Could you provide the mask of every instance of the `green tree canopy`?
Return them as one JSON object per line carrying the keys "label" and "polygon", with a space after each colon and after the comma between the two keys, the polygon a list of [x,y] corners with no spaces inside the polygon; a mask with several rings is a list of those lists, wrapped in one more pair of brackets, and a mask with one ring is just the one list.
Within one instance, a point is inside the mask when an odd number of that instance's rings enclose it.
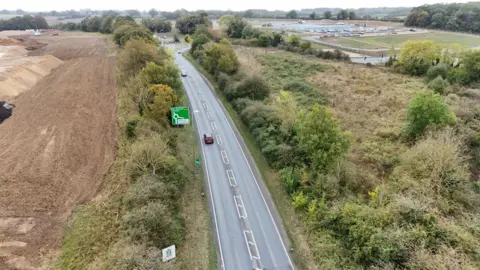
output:
{"label": "green tree canopy", "polygon": [[350,137],[341,131],[337,121],[333,116],[331,111],[326,107],[315,104],[310,110],[301,112],[295,124],[296,136],[300,150],[305,154],[307,162],[315,172],[326,173],[333,163],[342,156],[347,153],[350,145]]}

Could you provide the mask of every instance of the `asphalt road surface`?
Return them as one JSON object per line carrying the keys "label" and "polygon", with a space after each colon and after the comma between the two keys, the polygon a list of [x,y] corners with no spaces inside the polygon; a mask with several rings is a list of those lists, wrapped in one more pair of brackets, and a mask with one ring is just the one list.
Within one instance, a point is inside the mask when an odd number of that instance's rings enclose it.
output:
{"label": "asphalt road surface", "polygon": [[[175,62],[182,68],[187,71],[187,76],[181,78],[190,102],[190,110],[194,117],[194,126],[202,142],[200,156],[202,160],[204,175],[206,179],[212,218],[217,247],[218,263],[220,269],[234,270],[263,269],[294,269],[292,262],[283,239],[285,234],[280,224],[276,224],[277,215],[263,186],[254,165],[249,162],[249,153],[242,147],[238,137],[235,133],[233,125],[220,106],[219,102],[208,85],[191,63],[179,54],[175,53]],[[214,135],[215,143],[208,145],[203,144],[203,133],[210,133]]]}

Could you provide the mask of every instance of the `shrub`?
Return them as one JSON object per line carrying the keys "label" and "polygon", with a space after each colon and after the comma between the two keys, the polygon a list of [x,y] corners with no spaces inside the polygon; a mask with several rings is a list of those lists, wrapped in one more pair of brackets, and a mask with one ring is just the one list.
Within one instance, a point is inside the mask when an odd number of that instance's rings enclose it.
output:
{"label": "shrub", "polygon": [[222,72],[220,72],[217,77],[217,81],[219,88],[222,92],[224,91],[227,85],[231,84],[231,80],[229,76],[226,74]]}
{"label": "shrub", "polygon": [[448,105],[444,103],[441,96],[432,92],[425,91],[417,94],[409,103],[407,111],[407,120],[406,135],[410,138],[415,138],[422,134],[427,126],[433,126],[440,127],[455,123],[455,115],[449,111]]}
{"label": "shrub", "polygon": [[[147,29],[139,27],[128,27],[125,32],[123,32],[119,40],[118,46],[119,45],[123,47],[128,41],[133,40],[140,40],[148,44],[151,44],[156,45],[157,41],[153,38],[152,33]],[[120,27],[121,28],[124,26]],[[114,36],[115,38],[115,33]]]}
{"label": "shrub", "polygon": [[139,177],[135,182],[130,188],[123,198],[123,202],[129,209],[142,207],[148,204],[149,202],[158,200],[168,204],[169,203],[173,203],[178,198],[179,192],[177,187],[169,183],[165,183],[164,178],[166,176],[154,175],[144,175]]}
{"label": "shrub", "polygon": [[476,82],[480,81],[480,52],[477,50],[473,50],[468,52],[462,57],[463,67],[468,73],[469,75],[469,82]]}
{"label": "shrub", "polygon": [[205,56],[201,64],[212,74],[216,74],[217,72],[221,72],[229,74],[236,72],[239,66],[238,58],[232,48],[229,44],[223,44],[209,43],[204,47]]}
{"label": "shrub", "polygon": [[282,169],[278,172],[288,194],[292,194],[296,192],[300,186],[300,170],[291,167],[287,167]]}
{"label": "shrub", "polygon": [[163,137],[158,135],[138,141],[137,141],[132,145],[132,149],[130,165],[132,174],[135,178],[144,174],[160,174],[169,172],[176,166],[177,162],[175,157],[171,156],[170,151]]}
{"label": "shrub", "polygon": [[425,74],[428,70],[434,61],[439,58],[441,53],[441,49],[435,42],[427,40],[419,41],[406,41],[401,49],[397,64],[396,65],[400,65],[403,72],[407,73],[407,74],[420,76]]}
{"label": "shrub", "polygon": [[284,87],[284,89],[289,91],[296,92],[307,93],[313,90],[312,86],[309,84],[305,82],[299,81],[295,82],[293,82],[287,83]]}
{"label": "shrub", "polygon": [[441,75],[440,75],[435,78],[428,83],[428,88],[439,94],[446,94],[446,89],[448,86],[448,81],[444,79],[443,79]]}
{"label": "shrub", "polygon": [[309,197],[303,193],[303,190],[292,195],[293,200],[292,205],[297,209],[304,209],[307,205],[309,201]]}
{"label": "shrub", "polygon": [[304,152],[309,165],[317,172],[326,171],[336,161],[348,151],[350,143],[349,137],[344,133],[341,132],[337,121],[333,116],[332,112],[325,107],[316,104],[308,111],[302,111],[298,117],[295,124],[296,136],[300,150]]}
{"label": "shrub", "polygon": [[290,34],[287,40],[287,43],[294,47],[296,47],[300,45],[301,40],[299,36],[295,34]]}
{"label": "shrub", "polygon": [[257,75],[253,75],[244,79],[238,83],[233,92],[229,94],[230,99],[243,98],[248,98],[252,100],[262,100],[268,97],[270,93],[270,88],[266,81],[261,77]]}
{"label": "shrub", "polygon": [[263,34],[259,36],[257,42],[256,42],[258,46],[263,47],[267,47],[271,45],[272,43],[272,38],[269,36],[265,34]]}
{"label": "shrub", "polygon": [[448,81],[450,81],[452,83],[456,83],[464,85],[470,83],[470,77],[469,73],[465,68],[461,67],[462,68],[456,68],[450,69],[449,73],[448,74]]}
{"label": "shrub", "polygon": [[133,138],[136,136],[135,129],[139,121],[139,117],[134,117],[129,119],[128,119],[126,123],[125,130],[126,134],[128,138]]}
{"label": "shrub", "polygon": [[311,49],[312,45],[312,43],[308,41],[302,41],[300,45],[301,49],[304,50]]}
{"label": "shrub", "polygon": [[448,66],[445,64],[438,64],[440,65],[433,66],[429,68],[426,74],[426,81],[429,82],[435,79],[439,76],[443,79],[447,79],[448,75]]}
{"label": "shrub", "polygon": [[429,133],[426,138],[420,141],[402,156],[400,166],[395,173],[401,177],[408,176],[411,178],[410,189],[421,194],[428,194],[433,192],[437,195],[441,194],[445,195],[449,194],[455,190],[459,183],[469,181],[468,163],[465,154],[465,149],[461,139],[450,128],[436,133]]}
{"label": "shrub", "polygon": [[140,208],[136,208],[126,213],[122,218],[123,223],[126,229],[127,234],[133,243],[148,243],[158,248],[162,248],[174,244],[179,245],[183,238],[183,228],[178,217],[172,214],[168,207],[159,201],[153,201]]}

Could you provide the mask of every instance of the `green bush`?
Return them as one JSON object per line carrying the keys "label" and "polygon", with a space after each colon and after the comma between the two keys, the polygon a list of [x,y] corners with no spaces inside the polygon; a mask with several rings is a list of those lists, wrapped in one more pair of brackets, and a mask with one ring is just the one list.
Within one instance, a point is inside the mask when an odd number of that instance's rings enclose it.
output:
{"label": "green bush", "polygon": [[462,58],[463,68],[468,72],[469,76],[469,82],[480,82],[480,51],[476,50],[474,50],[467,52]]}
{"label": "green bush", "polygon": [[[308,41],[302,41],[300,45],[301,49],[304,50],[311,49],[312,45],[312,43]],[[314,54],[313,52],[312,54]]]}
{"label": "green bush", "polygon": [[444,64],[438,64],[440,65],[433,66],[429,68],[426,74],[426,81],[429,82],[435,79],[439,76],[443,79],[447,79],[449,68],[448,70],[448,65]]}
{"label": "green bush", "polygon": [[447,80],[443,79],[441,75],[438,75],[435,79],[431,80],[428,84],[428,88],[441,95],[446,94],[446,89],[448,86],[449,85]]}
{"label": "green bush", "polygon": [[270,92],[270,88],[266,81],[261,77],[257,75],[253,75],[244,79],[237,84],[233,92],[229,93],[229,99],[246,98],[253,100],[263,100],[269,96]]}
{"label": "green bush", "polygon": [[301,112],[295,124],[296,138],[298,142],[299,149],[305,153],[305,158],[315,172],[326,172],[330,167],[336,161],[348,151],[350,144],[350,139],[346,134],[341,132],[339,125],[337,121],[330,110],[323,106],[316,104],[309,110]]}
{"label": "green bush", "polygon": [[133,243],[145,243],[150,244],[158,248],[163,248],[172,244],[179,245],[183,239],[183,227],[179,218],[170,211],[168,207],[159,201],[153,201],[140,208],[135,208],[128,212],[122,217],[123,225],[125,226],[127,235],[128,235]]}
{"label": "green bush", "polygon": [[136,177],[146,174],[166,174],[176,167],[177,161],[175,157],[170,154],[170,149],[162,136],[157,135],[152,137],[137,141],[132,145],[131,162],[131,171],[133,176]]}
{"label": "green bush", "polygon": [[286,190],[288,194],[292,194],[296,192],[300,186],[300,171],[297,167],[297,169],[291,167],[287,167],[278,171],[279,175],[282,180]]}
{"label": "green bush", "polygon": [[470,76],[469,72],[464,68],[462,67],[460,68],[456,68],[450,69],[449,73],[448,74],[448,81],[452,83],[456,83],[464,85],[470,83]]}
{"label": "green bush", "polygon": [[232,83],[231,80],[230,76],[222,72],[220,72],[217,77],[217,81],[219,88],[222,92],[225,91],[226,86]]}
{"label": "green bush", "polygon": [[407,111],[407,120],[406,133],[407,137],[413,139],[421,135],[428,126],[433,126],[440,127],[455,123],[455,116],[453,112],[450,112],[448,105],[444,103],[441,95],[431,92],[426,91],[416,94],[415,97],[409,103]]}
{"label": "green bush", "polygon": [[174,185],[170,183],[165,183],[164,176],[156,175],[145,175],[138,178],[125,195],[123,199],[123,203],[130,209],[142,207],[153,201],[159,201],[163,202],[167,204],[173,204],[176,200],[180,194],[178,188]]}
{"label": "green bush", "polygon": [[259,36],[256,43],[257,43],[258,46],[263,47],[269,47],[272,43],[272,38],[269,36],[265,34],[263,34]]}
{"label": "green bush", "polygon": [[133,138],[136,136],[135,129],[139,121],[139,119],[138,117],[135,117],[128,119],[126,123],[125,130],[126,134],[128,138]]}

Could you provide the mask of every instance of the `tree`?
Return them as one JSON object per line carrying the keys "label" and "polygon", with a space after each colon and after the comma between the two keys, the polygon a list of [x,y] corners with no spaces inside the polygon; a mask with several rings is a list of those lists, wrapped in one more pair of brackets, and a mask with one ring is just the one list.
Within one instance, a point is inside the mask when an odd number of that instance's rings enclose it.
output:
{"label": "tree", "polygon": [[331,111],[326,107],[315,104],[310,110],[300,112],[295,124],[296,136],[300,150],[305,154],[308,165],[317,173],[326,173],[329,168],[342,156],[347,153],[350,145],[350,139],[345,133],[341,132],[338,122],[333,116]]}
{"label": "tree", "polygon": [[462,58],[463,66],[462,68],[467,71],[469,78],[470,82],[476,82],[480,81],[480,51],[476,50],[472,50],[472,51],[466,53],[464,57]]}
{"label": "tree", "polygon": [[164,63],[160,65],[152,62],[148,62],[146,66],[144,67],[140,73],[140,77],[145,85],[158,84],[162,84],[167,85],[172,88],[176,90],[181,90],[181,81],[179,76],[177,67],[170,61],[164,61]]}
{"label": "tree", "polygon": [[297,17],[298,16],[296,11],[294,10],[289,11],[286,15],[286,18],[292,19],[296,19]]}
{"label": "tree", "polygon": [[416,76],[424,75],[432,64],[432,62],[436,62],[440,58],[441,52],[441,48],[433,41],[426,40],[422,41],[406,41],[400,51],[400,54],[396,66],[402,70],[405,73],[412,75],[418,75]]}
{"label": "tree", "polygon": [[208,17],[209,16],[205,13],[200,13],[202,14],[192,15],[188,15],[181,17],[176,20],[176,28],[183,34],[193,34],[198,26],[200,25],[211,26],[211,22]]}
{"label": "tree", "polygon": [[210,40],[206,35],[202,34],[196,36],[191,45],[190,54],[195,55],[196,50],[201,49],[202,49],[202,45],[203,45],[209,42]]}
{"label": "tree", "polygon": [[316,16],[316,13],[314,12],[312,12],[309,16],[311,20],[315,20]]}
{"label": "tree", "polygon": [[340,20],[344,20],[348,19],[349,15],[348,11],[343,9],[337,14],[337,19]]}
{"label": "tree", "polygon": [[237,71],[239,66],[238,58],[233,50],[229,44],[222,43],[218,44],[214,43],[208,43],[208,47],[204,48],[205,56],[204,61],[201,62],[204,66],[210,73],[215,74],[218,72],[222,72],[227,74],[231,74]]}
{"label": "tree", "polygon": [[299,111],[297,103],[294,97],[287,91],[281,90],[279,96],[275,100],[274,105],[276,109],[280,119],[282,119],[281,131],[285,134],[290,134],[294,126]]}
{"label": "tree", "polygon": [[149,10],[148,13],[151,17],[153,17],[158,16],[159,12],[155,9],[153,9],[153,8]]}
{"label": "tree", "polygon": [[141,40],[129,40],[125,45],[118,58],[118,70],[120,78],[122,79],[118,81],[122,81],[126,82],[128,78],[132,77],[136,75],[145,67],[148,62],[152,62],[157,64],[161,64],[169,57],[167,53],[162,49],[153,44],[148,44]]}
{"label": "tree", "polygon": [[448,105],[444,103],[442,98],[439,94],[427,91],[416,94],[415,96],[409,103],[407,111],[407,119],[406,134],[408,138],[414,139],[421,135],[428,126],[441,127],[455,123],[455,117],[454,113],[449,111]]}
{"label": "tree", "polygon": [[229,98],[231,99],[244,98],[248,98],[252,100],[263,100],[269,96],[270,92],[270,88],[266,81],[261,77],[257,75],[253,75],[247,77],[239,82],[235,89],[235,92],[229,94]]}
{"label": "tree", "polygon": [[330,11],[325,11],[324,14],[324,18],[327,19],[331,19],[332,15],[332,12]]}
{"label": "tree", "polygon": [[169,124],[170,108],[179,104],[179,98],[170,86],[163,84],[156,84],[151,87],[151,90],[154,94],[153,104],[148,105],[145,111],[145,117],[152,119],[164,125]]}
{"label": "tree", "polygon": [[112,32],[112,25],[114,21],[114,17],[112,16],[104,16],[102,19],[101,25],[99,31],[102,33],[107,34],[111,34]]}
{"label": "tree", "polygon": [[247,10],[246,12],[245,10],[244,17],[247,18],[253,18],[254,16],[254,14],[252,10]]}
{"label": "tree", "polygon": [[245,20],[237,16],[232,20],[229,23],[226,30],[227,35],[232,38],[241,38],[242,36],[242,32],[244,29],[248,24],[249,23]]}
{"label": "tree", "polygon": [[292,45],[292,46],[296,47],[300,45],[300,42],[301,40],[299,36],[295,34],[290,34],[288,38],[287,43]]}
{"label": "tree", "polygon": [[356,15],[354,11],[350,11],[348,14],[348,18],[351,20],[355,20],[356,19]]}
{"label": "tree", "polygon": [[235,20],[235,16],[230,14],[226,14],[226,15],[221,16],[218,21],[218,24],[221,26],[227,27],[229,26],[231,22]]}
{"label": "tree", "polygon": [[272,46],[276,47],[276,46],[282,42],[283,42],[283,38],[281,34],[277,33],[273,33],[273,35]]}

